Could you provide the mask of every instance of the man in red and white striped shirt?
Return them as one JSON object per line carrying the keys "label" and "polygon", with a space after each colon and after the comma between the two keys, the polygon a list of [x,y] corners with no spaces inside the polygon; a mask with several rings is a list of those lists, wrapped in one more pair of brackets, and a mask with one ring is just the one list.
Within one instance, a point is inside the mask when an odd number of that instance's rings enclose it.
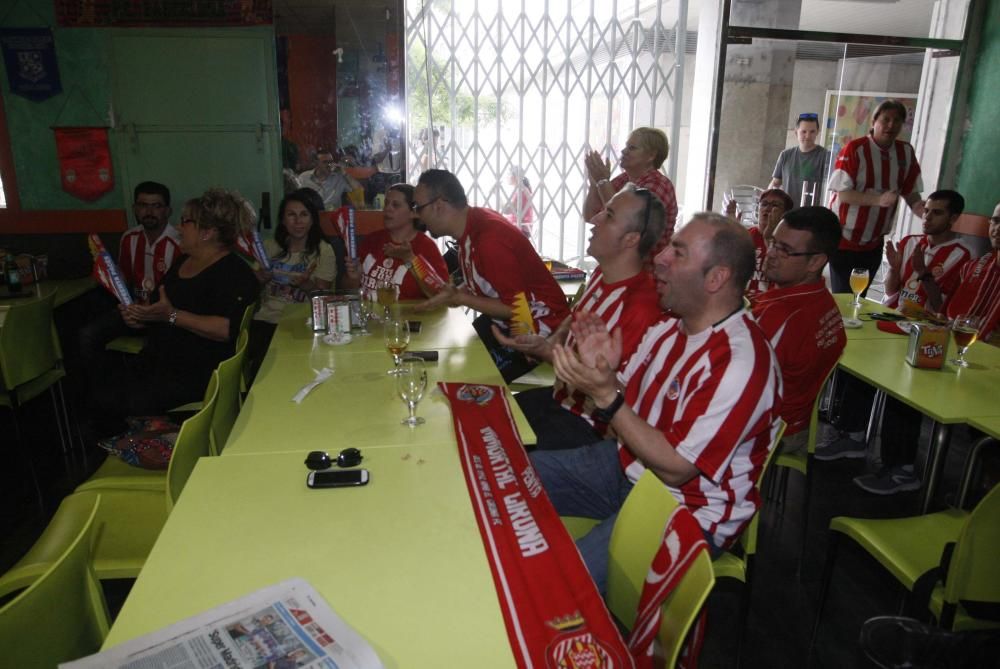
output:
{"label": "man in red and white striped shirt", "polygon": [[177,228],[169,224],[171,211],[169,190],[163,184],[147,181],[137,185],[134,190],[133,212],[138,225],[127,231],[120,241],[118,263],[124,279],[134,296],[141,291],[151,292],[158,285],[166,272],[180,255],[180,239]]}
{"label": "man in red and white striped shirt", "polygon": [[970,258],[970,253],[952,230],[952,226],[964,210],[964,198],[954,190],[941,190],[931,194],[924,205],[923,234],[904,237],[896,246],[890,241],[886,243],[886,254],[889,264],[889,271],[886,277],[884,304],[915,315],[925,309],[935,312],[940,312],[948,298],[958,287],[960,267]]}
{"label": "man in red and white striped shirt", "polygon": [[960,271],[961,280],[960,285],[947,304],[947,314],[951,319],[963,314],[970,314],[980,318],[979,337],[980,341],[993,342],[1000,338],[1000,202],[995,207],[989,224],[989,235],[992,246],[991,251],[979,259],[967,261]]}
{"label": "man in red and white striped shirt", "polygon": [[[638,189],[632,184],[627,184],[589,221],[593,227],[587,251],[599,264],[572,310],[574,314],[591,313],[598,315],[610,329],[619,328],[623,331],[623,358],[627,358],[636,348],[647,328],[662,317],[653,276],[643,269],[651,250],[661,237],[666,223],[663,204],[651,192]],[[593,401],[588,396],[557,378],[554,387],[537,388],[519,393],[516,398],[536,434],[536,447],[542,449],[577,447],[602,439],[607,426],[595,419]],[[496,327],[494,333],[500,343],[537,359],[552,362],[552,345],[572,346],[574,338],[570,331],[571,315],[547,338],[537,335],[504,336]]]}
{"label": "man in red and white striped shirt", "polygon": [[617,373],[622,347],[621,329],[609,333],[600,318],[586,315],[574,322],[575,350],[556,345],[553,352],[556,373],[568,383],[590,395],[618,437],[579,449],[533,452],[530,458],[558,513],[600,519],[600,523],[576,543],[599,588],[605,587],[608,544],[616,513],[643,470],[650,467],[677,499],[692,511],[715,554],[732,543],[760,505],[754,486],[773,439],[780,409],[781,379],[775,356],[764,334],[742,306],[743,291],[753,271],[753,246],[747,232],[735,221],[713,213],[698,214],[671,239],[670,246],[656,258],[656,277],[661,306],[676,315],[650,327],[621,373]]}
{"label": "man in red and white striped shirt", "polygon": [[868,268],[871,282],[881,263],[884,236],[890,232],[894,221],[898,199],[902,197],[917,217],[923,214],[920,169],[912,145],[897,138],[907,117],[906,107],[897,100],[887,100],[878,105],[873,116],[873,126],[869,134],[849,142],[840,152],[828,185],[831,195],[831,207],[838,215],[842,228],[842,239],[838,253],[831,260],[831,280],[833,293],[850,292],[849,277],[853,268],[862,267]]}

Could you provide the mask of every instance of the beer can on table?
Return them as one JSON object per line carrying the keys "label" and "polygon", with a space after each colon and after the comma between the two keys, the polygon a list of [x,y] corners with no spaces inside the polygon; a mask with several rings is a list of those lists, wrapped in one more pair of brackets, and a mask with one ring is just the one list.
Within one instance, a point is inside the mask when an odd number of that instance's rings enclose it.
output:
{"label": "beer can on table", "polygon": [[333,293],[326,291],[314,291],[309,294],[310,298],[312,313],[312,326],[313,332],[327,332],[327,324],[326,301],[333,297]]}
{"label": "beer can on table", "polygon": [[326,316],[327,332],[331,334],[338,333],[350,334],[351,328],[350,306],[347,298],[340,296],[329,297],[326,303]]}

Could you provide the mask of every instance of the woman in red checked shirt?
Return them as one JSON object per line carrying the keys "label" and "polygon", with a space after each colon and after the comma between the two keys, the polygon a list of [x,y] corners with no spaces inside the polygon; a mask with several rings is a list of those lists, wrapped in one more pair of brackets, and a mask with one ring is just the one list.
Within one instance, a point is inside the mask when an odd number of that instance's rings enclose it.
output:
{"label": "woman in red checked shirt", "polygon": [[424,233],[412,209],[414,201],[414,187],[401,183],[390,186],[386,193],[385,204],[383,209],[384,229],[367,235],[360,246],[357,260],[348,261],[345,287],[361,288],[365,290],[374,290],[379,283],[390,281],[399,287],[399,300],[417,300],[434,295],[447,281],[448,273],[446,264],[438,248],[432,239]]}

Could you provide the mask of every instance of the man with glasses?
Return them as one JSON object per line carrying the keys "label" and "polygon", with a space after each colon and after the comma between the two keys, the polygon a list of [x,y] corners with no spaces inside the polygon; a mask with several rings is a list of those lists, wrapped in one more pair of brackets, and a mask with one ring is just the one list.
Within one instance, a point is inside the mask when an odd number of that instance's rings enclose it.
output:
{"label": "man with glasses", "polygon": [[[790,195],[795,204],[816,204],[816,198],[821,197],[821,191],[826,181],[827,169],[830,159],[830,152],[816,143],[819,127],[818,115],[814,113],[803,113],[798,116],[795,130],[798,146],[784,150],[779,155],[768,188],[781,188]],[[807,202],[803,202],[803,185],[807,183],[806,194]]]}
{"label": "man with glasses", "polygon": [[787,425],[782,444],[785,452],[800,451],[806,444],[812,406],[824,380],[839,358],[846,344],[846,336],[839,310],[823,279],[823,270],[840,241],[840,228],[837,216],[824,207],[806,207],[786,213],[776,228],[769,244],[764,270],[770,289],[751,297],[751,310],[775,351],[782,374],[784,399],[781,414]]}
{"label": "man with glasses", "polygon": [[638,478],[649,467],[676,498],[692,512],[715,555],[733,543],[760,505],[754,486],[773,439],[780,406],[781,383],[776,358],[763,332],[743,306],[743,292],[753,270],[753,246],[748,234],[737,222],[716,213],[700,213],[671,237],[670,245],[655,258],[655,275],[660,306],[671,314],[647,329],[637,349],[618,373],[622,352],[622,329],[609,332],[599,316],[584,313],[573,323],[574,347],[554,346],[553,355],[557,376],[589,396],[616,436],[578,449],[534,451],[531,461],[559,515],[591,517],[601,522],[576,543],[599,589],[606,587],[609,539],[618,511]]}
{"label": "man with glasses", "polygon": [[[470,308],[486,316],[505,333],[550,335],[569,315],[568,304],[562,290],[529,241],[499,213],[485,208],[469,206],[464,188],[453,173],[433,168],[422,173],[415,190],[413,210],[435,238],[449,236],[457,240],[459,262],[464,282],[460,289],[450,284],[424,303],[422,308],[430,309],[441,305]],[[501,367],[500,353],[494,343],[489,325],[477,329]]]}
{"label": "man with glasses", "polygon": [[342,206],[345,194],[359,188],[363,188],[362,184],[346,173],[341,165],[337,163],[331,151],[321,148],[317,152],[317,162],[315,168],[301,173],[298,178],[300,186],[310,188],[319,193],[323,200],[324,210],[336,210]]}
{"label": "man with glasses", "polygon": [[[652,192],[627,183],[591,220],[592,232],[586,252],[599,263],[574,307],[573,314],[592,313],[601,317],[609,330],[621,329],[623,342],[623,360],[631,356],[647,328],[662,317],[653,276],[644,268],[651,251],[659,241],[666,225],[665,207]],[[571,448],[594,442],[604,437],[607,426],[595,416],[596,409],[591,398],[557,378],[553,387],[538,388],[518,393],[516,399],[536,434],[536,447],[540,449]],[[553,345],[572,346],[571,315],[548,338],[535,334],[507,337],[495,328],[494,333],[500,343],[536,359],[551,362]]]}
{"label": "man with glasses", "polygon": [[[767,253],[767,247],[773,237],[774,231],[786,212],[794,208],[794,204],[790,196],[779,188],[772,188],[762,192],[758,198],[757,217],[757,225],[748,229],[755,247],[755,271],[747,287],[747,295],[766,290],[769,284],[764,274],[764,264]],[[726,213],[735,219],[735,201]]]}

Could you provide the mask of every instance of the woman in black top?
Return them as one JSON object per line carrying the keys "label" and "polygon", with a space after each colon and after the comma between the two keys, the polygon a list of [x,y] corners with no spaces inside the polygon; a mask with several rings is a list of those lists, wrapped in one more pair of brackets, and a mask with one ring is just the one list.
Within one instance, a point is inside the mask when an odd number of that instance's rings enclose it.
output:
{"label": "woman in black top", "polygon": [[179,229],[183,254],[164,277],[154,302],[148,305],[135,304],[119,308],[127,325],[148,332],[148,340],[137,362],[111,375],[96,401],[103,413],[117,416],[161,414],[176,406],[201,399],[212,371],[221,361],[232,355],[244,310],[256,301],[260,289],[255,275],[246,262],[232,251],[239,235],[249,224],[248,213],[240,197],[221,189],[211,189],[198,198],[188,201],[183,208]]}

